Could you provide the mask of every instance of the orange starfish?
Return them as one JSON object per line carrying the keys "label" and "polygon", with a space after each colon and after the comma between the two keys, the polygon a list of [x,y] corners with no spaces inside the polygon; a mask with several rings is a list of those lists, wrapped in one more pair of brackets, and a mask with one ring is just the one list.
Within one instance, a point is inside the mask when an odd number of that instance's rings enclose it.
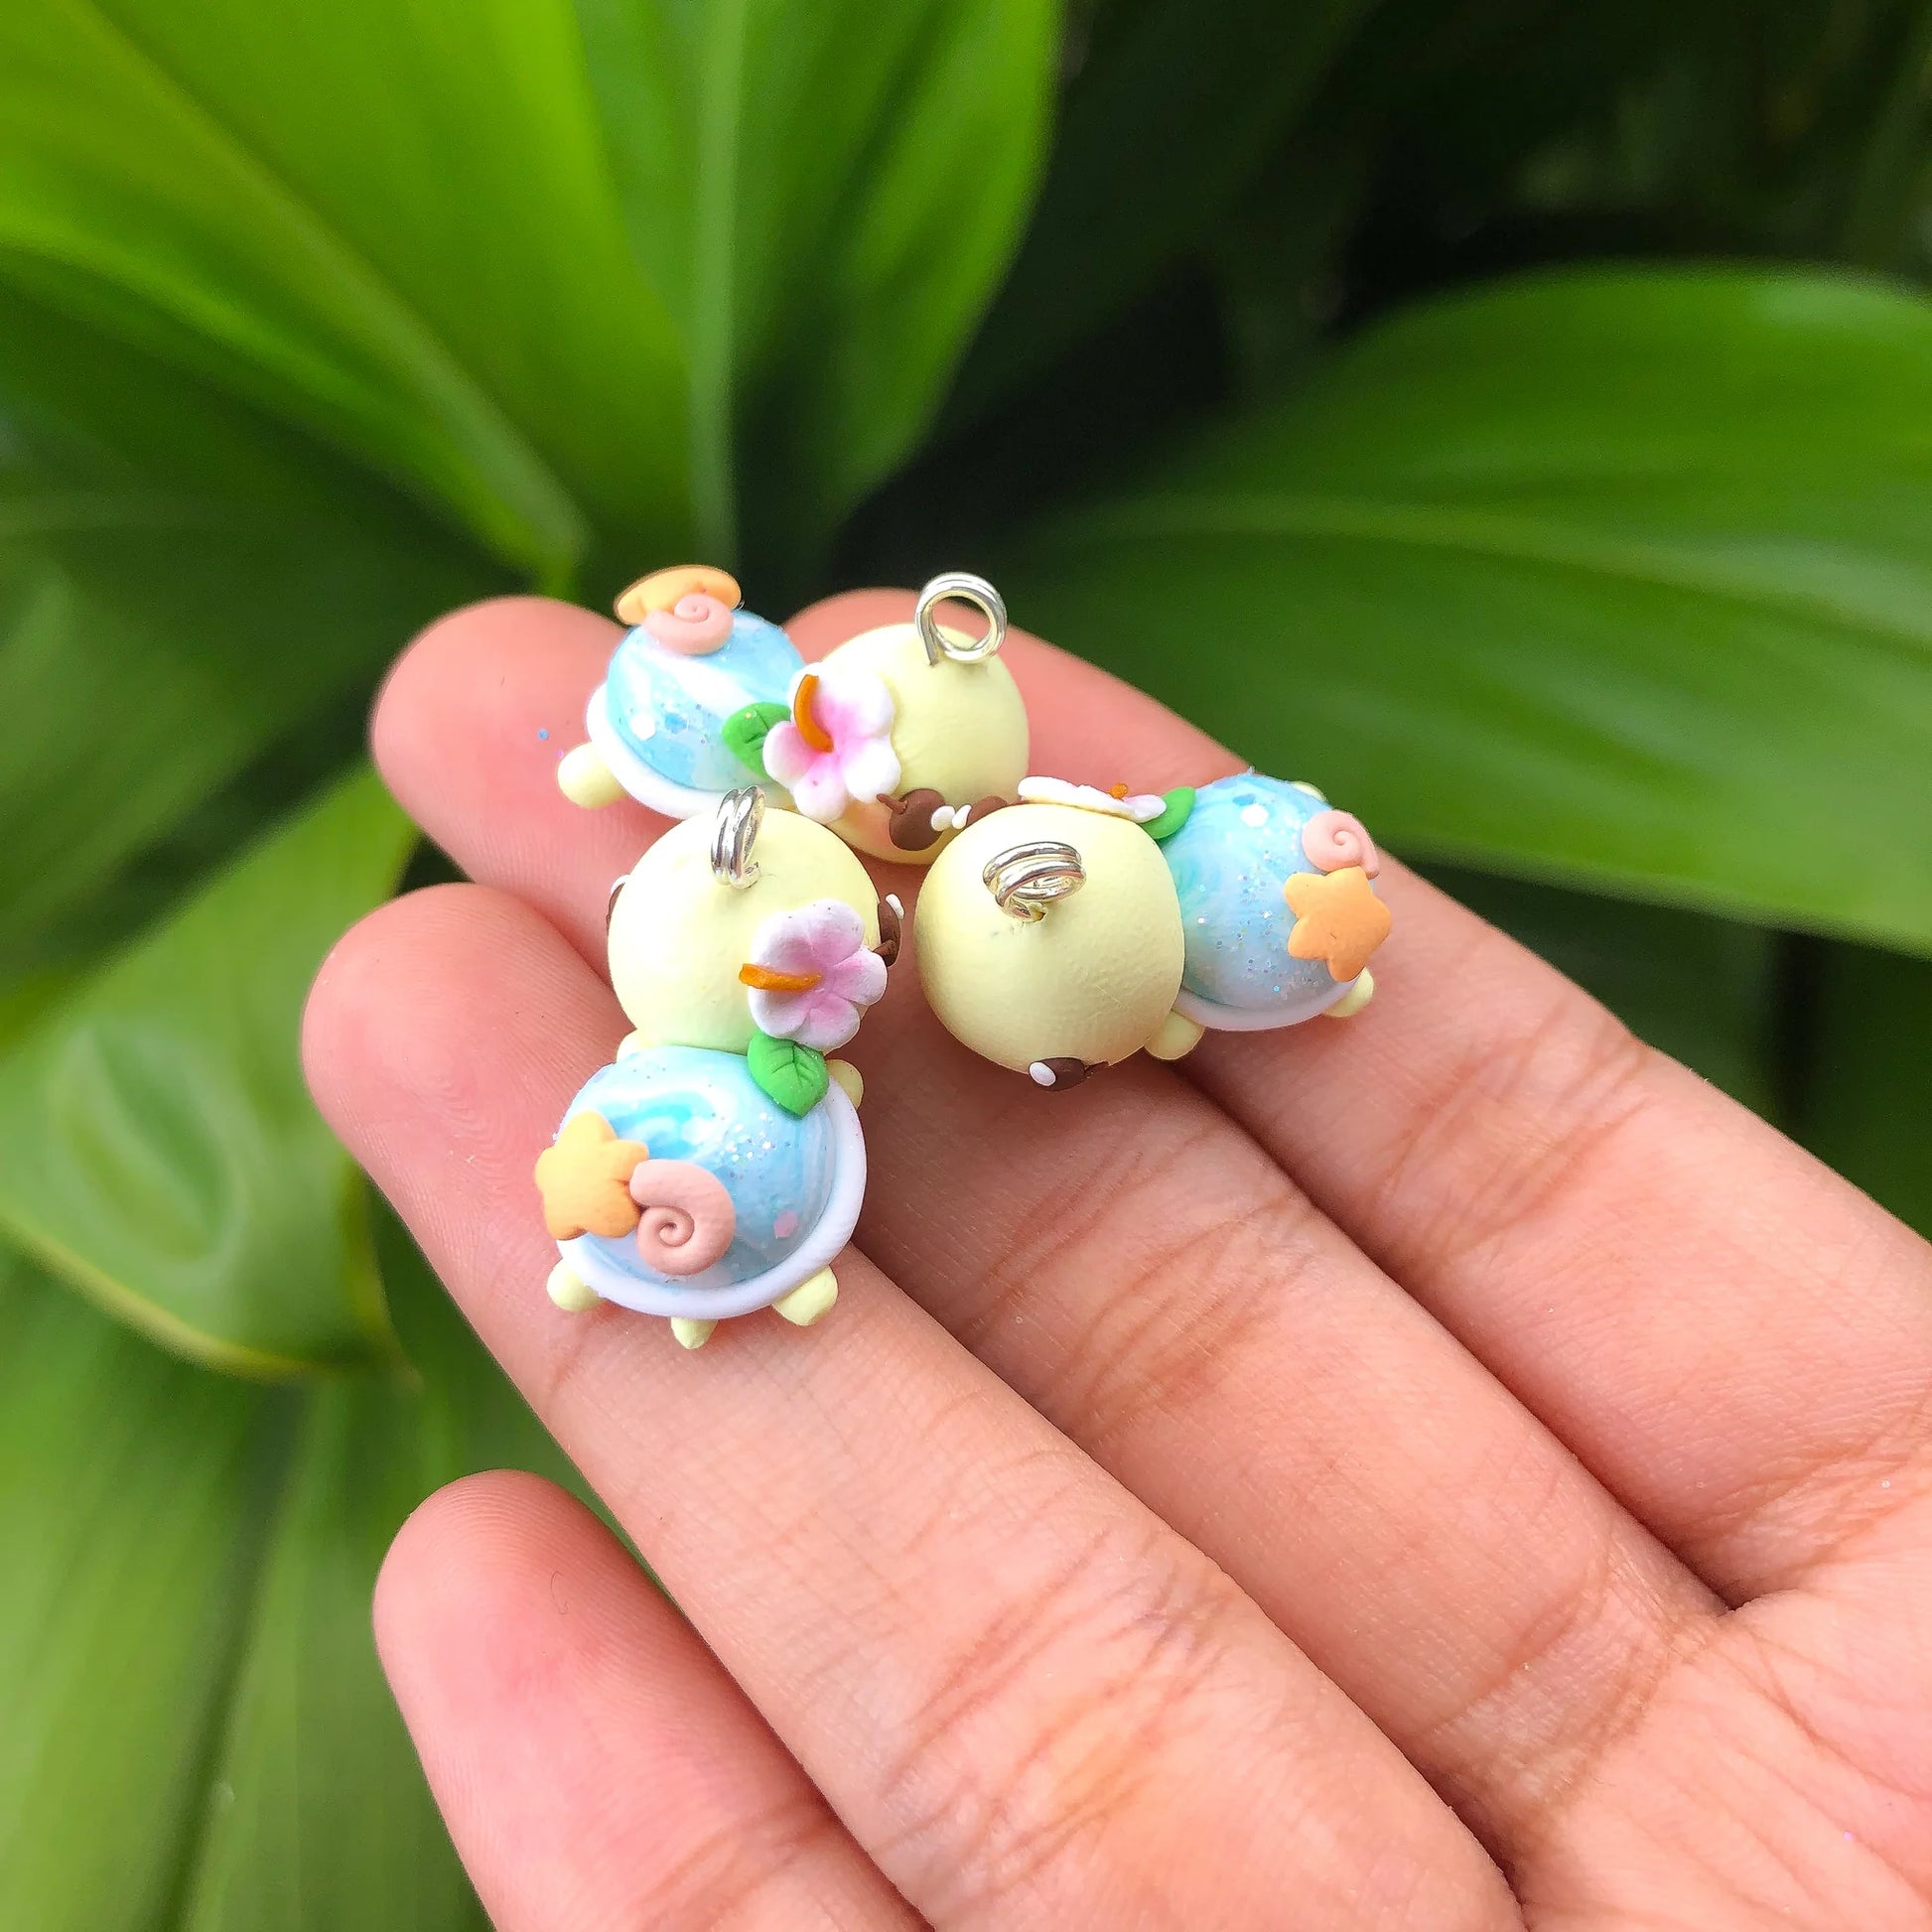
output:
{"label": "orange starfish", "polygon": [[1289,953],[1300,959],[1323,959],[1336,982],[1354,980],[1391,929],[1392,917],[1388,907],[1376,897],[1361,866],[1351,866],[1328,873],[1297,873],[1287,879],[1283,895],[1297,917],[1289,938]]}
{"label": "orange starfish", "polygon": [[553,1146],[536,1161],[535,1178],[542,1195],[546,1228],[555,1239],[566,1240],[588,1233],[615,1238],[630,1233],[637,1223],[640,1210],[629,1194],[629,1182],[635,1168],[649,1157],[644,1144],[618,1138],[610,1124],[597,1112],[584,1112],[568,1120]]}

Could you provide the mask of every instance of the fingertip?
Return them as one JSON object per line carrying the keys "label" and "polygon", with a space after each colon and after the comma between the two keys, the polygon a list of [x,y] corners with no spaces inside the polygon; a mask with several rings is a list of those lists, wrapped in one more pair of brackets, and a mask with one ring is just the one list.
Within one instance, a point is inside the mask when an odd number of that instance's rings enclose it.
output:
{"label": "fingertip", "polygon": [[[541,1647],[530,1644],[521,1605],[533,1578],[553,1579],[601,1559],[608,1534],[586,1508],[557,1485],[526,1471],[502,1469],[472,1473],[443,1486],[419,1503],[395,1534],[378,1572],[370,1605],[374,1637],[386,1673],[402,1699],[425,1667],[442,1680],[455,1676],[499,1704],[521,1694]],[[515,1642],[479,1644],[479,1635],[508,1616]],[[503,1667],[508,1656],[516,1658],[510,1684]]]}

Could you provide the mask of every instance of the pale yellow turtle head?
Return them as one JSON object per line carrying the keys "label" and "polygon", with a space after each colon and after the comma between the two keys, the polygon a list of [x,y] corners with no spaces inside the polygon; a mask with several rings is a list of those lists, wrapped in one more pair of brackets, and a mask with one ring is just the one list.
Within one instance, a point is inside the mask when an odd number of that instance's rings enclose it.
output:
{"label": "pale yellow turtle head", "polygon": [[[916,937],[920,977],[934,1014],[964,1044],[998,1064],[1022,1071],[1059,1059],[1100,1066],[1127,1058],[1154,1038],[1174,1004],[1184,963],[1181,913],[1169,870],[1157,842],[1134,819],[1064,803],[1029,802],[972,821],[939,852],[920,890]],[[1084,877],[1076,890],[1045,904],[1036,922],[1003,909],[985,876],[989,866],[1031,844],[1071,847]]]}
{"label": "pale yellow turtle head", "polygon": [[613,987],[634,1030],[636,1045],[678,1044],[744,1053],[756,1030],[741,970],[753,957],[754,936],[770,917],[825,899],[842,900],[860,914],[869,947],[880,943],[878,896],[860,861],[831,830],[789,812],[766,811],[750,852],[759,877],[743,890],[717,877],[711,863],[714,822],[706,815],[676,823],[651,847],[614,895],[607,949]]}
{"label": "pale yellow turtle head", "polygon": [[[1010,672],[997,655],[968,663],[944,654],[931,663],[916,626],[910,621],[881,626],[848,639],[827,656],[822,667],[849,666],[875,675],[886,685],[895,707],[891,741],[900,768],[897,795],[933,790],[951,807],[969,807],[992,794],[1011,799],[1029,764],[1029,728],[1025,706]],[[935,857],[944,840],[920,850],[900,849],[890,839],[891,812],[874,800],[857,801],[834,825],[840,835],[862,851],[904,863],[925,864]],[[941,627],[944,635],[964,642],[963,634]]]}

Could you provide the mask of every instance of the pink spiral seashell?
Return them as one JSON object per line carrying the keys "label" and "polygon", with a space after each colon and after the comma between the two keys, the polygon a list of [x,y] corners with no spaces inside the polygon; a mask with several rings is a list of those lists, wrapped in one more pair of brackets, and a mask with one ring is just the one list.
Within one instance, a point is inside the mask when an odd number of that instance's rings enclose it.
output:
{"label": "pink spiral seashell", "polygon": [[1360,821],[1347,812],[1329,808],[1314,815],[1304,824],[1301,835],[1304,852],[1311,863],[1323,874],[1358,865],[1370,879],[1379,873],[1380,860],[1375,845]]}
{"label": "pink spiral seashell", "polygon": [[644,618],[644,626],[655,640],[682,654],[707,654],[720,648],[732,635],[733,616],[731,608],[717,597],[695,591],[684,594],[668,609],[651,610]]}
{"label": "pink spiral seashell", "polygon": [[672,1276],[697,1274],[720,1260],[731,1246],[735,1230],[735,1207],[724,1185],[712,1173],[690,1162],[646,1159],[635,1167],[628,1191],[642,1210],[635,1237],[641,1259],[654,1270]]}

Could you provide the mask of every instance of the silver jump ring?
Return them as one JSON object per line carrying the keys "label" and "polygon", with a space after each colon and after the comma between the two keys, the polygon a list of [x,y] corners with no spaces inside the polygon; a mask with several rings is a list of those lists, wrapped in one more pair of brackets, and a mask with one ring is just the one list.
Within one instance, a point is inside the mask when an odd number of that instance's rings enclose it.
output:
{"label": "silver jump ring", "polygon": [[[921,589],[913,617],[930,665],[936,665],[944,656],[961,663],[975,663],[991,657],[1001,648],[1008,626],[1008,615],[1003,599],[992,583],[972,573],[946,572],[932,579]],[[938,607],[950,599],[977,607],[988,619],[987,634],[976,640],[960,642],[942,632],[935,618]]]}
{"label": "silver jump ring", "polygon": [[999,907],[1012,917],[1035,923],[1045,916],[1047,906],[1076,893],[1087,880],[1079,853],[1071,845],[1057,841],[1042,841],[1011,847],[994,856],[983,869],[982,878]]}
{"label": "silver jump ring", "polygon": [[739,891],[751,887],[759,878],[759,867],[750,858],[766,808],[762,790],[754,785],[725,792],[718,806],[709,858],[715,878]]}

